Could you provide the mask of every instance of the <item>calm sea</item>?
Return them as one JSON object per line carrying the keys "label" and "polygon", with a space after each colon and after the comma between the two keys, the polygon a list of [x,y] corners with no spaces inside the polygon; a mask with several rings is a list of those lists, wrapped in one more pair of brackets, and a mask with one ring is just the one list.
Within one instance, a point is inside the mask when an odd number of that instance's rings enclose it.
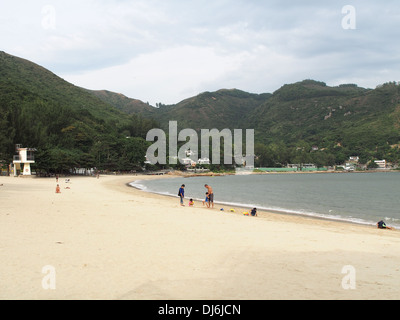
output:
{"label": "calm sea", "polygon": [[204,200],[206,190],[204,184],[210,185],[214,191],[216,204],[227,209],[231,206],[255,207],[262,209],[352,222],[371,225],[383,219],[389,225],[400,228],[400,220],[399,194],[400,188],[400,173],[392,172],[376,172],[372,173],[332,173],[310,174],[285,174],[243,175],[208,177],[177,178],[142,181],[136,181],[130,184],[145,191],[168,195],[177,196],[178,190],[181,184],[185,184],[185,198]]}

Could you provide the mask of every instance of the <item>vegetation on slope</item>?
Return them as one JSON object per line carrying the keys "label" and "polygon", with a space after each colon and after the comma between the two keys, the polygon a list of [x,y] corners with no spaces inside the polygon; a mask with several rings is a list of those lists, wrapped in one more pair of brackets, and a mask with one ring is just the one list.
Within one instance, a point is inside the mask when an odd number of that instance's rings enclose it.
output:
{"label": "vegetation on slope", "polygon": [[83,89],[72,85],[45,69],[31,62],[0,52],[0,158],[6,163],[11,163],[16,143],[29,147],[35,147],[38,151],[36,157],[36,169],[49,172],[61,172],[76,167],[116,170],[130,170],[142,165],[144,161],[144,155],[148,144],[144,139],[148,130],[156,125],[154,121],[144,120],[141,116],[135,115],[128,116],[110,105],[102,101]]}
{"label": "vegetation on slope", "polygon": [[252,94],[238,90],[220,90],[216,92],[206,92],[173,105],[158,104],[158,108],[143,109],[130,105],[129,113],[138,113],[157,120],[164,130],[168,131],[168,121],[177,120],[180,128],[205,129],[254,129],[256,137],[256,164],[260,166],[284,166],[290,163],[314,163],[318,165],[329,165],[342,164],[352,156],[359,156],[363,164],[375,159],[385,159],[398,164],[400,158],[398,145],[400,140],[399,122],[400,102],[399,98],[400,86],[394,82],[385,84],[373,90],[361,88],[354,84],[344,84],[337,87],[329,87],[324,82],[305,80],[297,83],[284,85],[272,94]]}
{"label": "vegetation on slope", "polygon": [[284,166],[290,163],[313,163],[320,165],[342,164],[351,156],[358,156],[363,164],[375,159],[384,159],[398,164],[400,157],[400,86],[394,82],[384,84],[372,90],[361,88],[354,84],[347,84],[332,88],[321,82],[309,80],[283,86],[272,94],[254,94],[235,89],[224,89],[214,92],[205,92],[174,105],[157,104],[156,108],[140,101],[107,91],[92,91],[74,86],[34,63],[0,52],[0,160],[5,164],[11,163],[15,144],[38,148],[36,169],[49,172],[67,171],[74,167],[95,168],[102,170],[133,170],[143,166],[145,152],[150,143],[145,141],[146,134],[151,128],[159,127],[168,132],[169,121],[178,121],[179,129],[254,129],[256,137],[256,166]]}

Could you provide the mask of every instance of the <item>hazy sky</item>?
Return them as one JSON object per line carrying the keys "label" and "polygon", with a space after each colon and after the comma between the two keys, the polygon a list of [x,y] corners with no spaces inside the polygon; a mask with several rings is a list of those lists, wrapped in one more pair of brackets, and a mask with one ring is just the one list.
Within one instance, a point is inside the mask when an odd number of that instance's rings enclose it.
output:
{"label": "hazy sky", "polygon": [[158,102],[172,104],[205,91],[213,91],[224,88],[235,88],[254,93],[273,92],[285,84],[308,79],[323,81],[330,85],[345,83],[355,83],[362,87],[374,88],[381,83],[400,80],[400,0],[373,1],[363,0],[330,1],[326,0],[282,0],[278,1],[260,0],[109,0],[29,1],[25,0],[11,1],[0,0],[0,50],[38,63],[73,84],[90,89],[115,91],[154,105]]}

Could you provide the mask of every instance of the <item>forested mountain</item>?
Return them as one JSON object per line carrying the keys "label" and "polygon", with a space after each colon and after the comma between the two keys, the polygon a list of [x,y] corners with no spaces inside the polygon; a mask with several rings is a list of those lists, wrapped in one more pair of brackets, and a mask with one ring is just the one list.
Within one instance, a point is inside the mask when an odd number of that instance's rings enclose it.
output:
{"label": "forested mountain", "polygon": [[[163,129],[167,129],[169,120],[178,120],[179,128],[206,129],[216,128],[243,129],[255,129],[257,165],[264,166],[281,166],[290,163],[306,163],[310,162],[320,165],[342,164],[351,156],[359,156],[363,164],[374,159],[384,159],[397,163],[400,159],[400,86],[394,82],[384,84],[374,89],[361,88],[354,84],[345,84],[335,87],[329,87],[324,82],[305,80],[297,83],[284,85],[272,94],[253,94],[234,89],[203,93],[173,105],[158,104],[158,108],[146,107],[138,107],[125,97],[124,106],[116,105],[120,109],[130,113],[138,113],[157,120]],[[110,94],[104,101],[112,103],[111,97],[117,94]]]}
{"label": "forested mountain", "polygon": [[144,156],[148,144],[145,140],[146,132],[157,124],[152,121],[146,120],[136,114],[128,116],[114,107],[104,102],[90,93],[65,81],[47,70],[29,61],[0,52],[0,159],[9,164],[15,151],[15,144],[37,148],[37,168],[47,171],[59,171],[67,170],[72,167],[96,168],[115,170],[121,169],[130,170],[144,163]]}
{"label": "forested mountain", "polygon": [[313,162],[319,164],[340,164],[346,161],[351,156],[359,156],[362,164],[374,159],[385,159],[392,162],[399,162],[400,154],[398,145],[400,141],[400,86],[394,82],[382,85],[373,90],[362,89],[354,85],[342,85],[338,87],[327,87],[325,83],[308,80],[284,86],[275,92],[269,100],[257,108],[247,119],[247,125],[256,128],[256,140],[268,147],[261,147],[265,154],[274,154],[273,150],[280,150],[279,155],[275,160],[265,156],[267,164],[292,162],[297,163]]}
{"label": "forested mountain", "polygon": [[104,101],[113,105],[119,109],[129,114],[140,114],[147,118],[151,118],[160,123],[162,129],[168,130],[168,121],[177,121],[179,129],[190,128],[197,130],[211,128],[223,129],[226,128],[240,128],[244,124],[244,120],[259,106],[269,98],[272,94],[254,94],[235,89],[222,89],[215,92],[205,92],[193,97],[184,100],[174,105],[166,105],[159,103],[156,107],[152,107],[138,100],[128,98],[117,93],[97,91],[91,92]]}
{"label": "forested mountain", "polygon": [[151,106],[147,103],[145,103],[140,100],[126,97],[126,96],[120,93],[117,93],[105,90],[86,90],[104,102],[116,108],[125,113],[130,114],[139,114],[151,116],[157,112],[157,109]]}
{"label": "forested mountain", "polygon": [[289,163],[314,163],[318,165],[342,164],[351,156],[359,156],[362,164],[374,159],[385,159],[398,164],[400,157],[400,85],[392,81],[373,89],[363,89],[352,83],[329,88],[325,83],[311,80],[285,85],[273,93],[255,94],[235,89],[222,89],[215,92],[205,92],[172,105],[157,104],[155,108],[141,101],[108,91],[92,91],[74,86],[45,69],[29,61],[0,52],[0,161],[11,163],[15,144],[37,148],[37,169],[53,172],[79,167],[119,170],[131,170],[141,166],[149,143],[144,140],[149,129],[157,127],[168,131],[168,123],[173,120],[178,121],[179,129],[255,129],[256,142],[256,166],[283,166]]}

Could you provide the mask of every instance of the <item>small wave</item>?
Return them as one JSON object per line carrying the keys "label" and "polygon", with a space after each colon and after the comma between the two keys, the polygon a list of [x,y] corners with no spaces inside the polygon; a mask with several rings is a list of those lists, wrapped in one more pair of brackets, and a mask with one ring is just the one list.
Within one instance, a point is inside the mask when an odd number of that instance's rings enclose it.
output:
{"label": "small wave", "polygon": [[168,192],[155,191],[151,190],[146,186],[143,184],[143,180],[139,180],[137,181],[136,181],[128,183],[128,185],[134,188],[150,193],[157,194],[165,196],[168,196],[177,197],[177,196]]}
{"label": "small wave", "polygon": [[145,191],[148,189],[143,183],[142,185],[143,181],[144,180],[139,180],[131,182],[128,185],[134,188]]}

